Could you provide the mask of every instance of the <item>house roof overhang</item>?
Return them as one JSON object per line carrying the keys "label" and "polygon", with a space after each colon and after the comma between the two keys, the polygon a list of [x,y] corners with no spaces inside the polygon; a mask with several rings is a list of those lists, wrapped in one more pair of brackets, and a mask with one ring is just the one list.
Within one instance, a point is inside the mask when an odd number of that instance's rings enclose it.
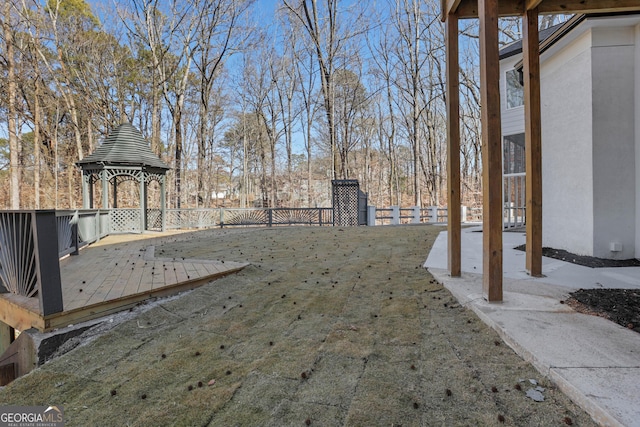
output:
{"label": "house roof overhang", "polygon": [[[568,43],[567,39],[571,40],[577,36],[573,34],[575,29],[581,28],[583,31],[601,26],[635,26],[640,24],[640,12],[636,13],[605,13],[584,15],[579,13],[563,23],[545,30],[540,30],[540,42],[539,51],[540,55],[544,54],[558,44],[561,45]],[[511,44],[500,50],[500,60],[504,59],[514,55],[522,53],[522,39]],[[523,64],[523,59],[519,59],[512,67],[521,72],[522,72]]]}
{"label": "house roof overhang", "polygon": [[[525,11],[532,10],[537,8],[539,14],[589,13],[605,13],[638,11],[640,7],[637,0],[497,0],[498,6],[498,14],[501,16],[521,16]],[[478,18],[478,0],[441,0],[442,20],[444,21],[448,15],[455,14],[460,18]]]}

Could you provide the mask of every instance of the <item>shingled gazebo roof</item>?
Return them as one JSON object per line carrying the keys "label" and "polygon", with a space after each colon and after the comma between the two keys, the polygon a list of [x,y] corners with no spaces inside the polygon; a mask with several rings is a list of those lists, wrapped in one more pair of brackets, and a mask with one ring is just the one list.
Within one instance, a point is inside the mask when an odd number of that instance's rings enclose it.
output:
{"label": "shingled gazebo roof", "polygon": [[120,125],[110,133],[104,141],[92,154],[77,162],[78,166],[84,169],[91,169],[92,164],[100,167],[107,166],[141,166],[146,169],[152,169],[167,170],[171,168],[154,154],[139,130],[129,123],[125,123]]}

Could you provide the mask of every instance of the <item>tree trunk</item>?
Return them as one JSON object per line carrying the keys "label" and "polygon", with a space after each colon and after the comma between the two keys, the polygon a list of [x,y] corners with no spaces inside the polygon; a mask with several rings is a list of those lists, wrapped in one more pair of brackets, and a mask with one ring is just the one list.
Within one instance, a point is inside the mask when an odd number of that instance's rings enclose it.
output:
{"label": "tree trunk", "polygon": [[41,167],[40,152],[41,148],[40,131],[41,114],[40,107],[40,79],[36,76],[34,100],[34,148],[33,146],[34,154],[34,168],[33,172],[34,176],[34,209],[40,209],[40,179]]}
{"label": "tree trunk", "polygon": [[179,210],[181,207],[181,194],[182,158],[183,146],[181,124],[181,117],[182,113],[180,108],[176,108],[174,115],[175,144],[175,165],[174,169],[175,175],[175,202],[174,206]]}
{"label": "tree trunk", "polygon": [[154,65],[154,68],[152,72],[152,103],[151,126],[152,130],[151,141],[151,148],[153,152],[160,156],[162,152],[160,138],[160,100],[157,78],[157,65]]}
{"label": "tree trunk", "polygon": [[[73,95],[70,90],[69,91],[64,98],[67,104],[73,126],[78,160],[82,160],[84,157],[84,153],[82,145],[82,137],[81,135],[76,103]],[[69,78],[69,72],[63,59],[61,47],[58,47],[58,59],[61,70],[61,73],[64,78],[66,88],[71,88],[72,84]]]}
{"label": "tree trunk", "polygon": [[20,176],[19,153],[17,129],[17,112],[16,108],[17,88],[15,69],[14,47],[13,36],[10,23],[11,21],[11,1],[6,1],[4,7],[4,15],[3,28],[6,47],[7,81],[7,95],[8,125],[10,160],[10,208],[16,210],[20,208]]}
{"label": "tree trunk", "polygon": [[198,143],[197,164],[197,168],[199,172],[197,175],[197,197],[196,202],[198,206],[205,202],[204,176],[206,161],[209,135],[208,108],[208,104],[206,101],[209,97],[209,92],[203,75],[201,78],[201,102],[199,106],[199,132]]}

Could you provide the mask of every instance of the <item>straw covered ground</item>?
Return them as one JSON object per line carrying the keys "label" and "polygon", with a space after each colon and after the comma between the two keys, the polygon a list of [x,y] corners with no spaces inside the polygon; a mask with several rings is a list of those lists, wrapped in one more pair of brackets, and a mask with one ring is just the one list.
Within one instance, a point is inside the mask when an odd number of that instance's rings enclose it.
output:
{"label": "straw covered ground", "polygon": [[[496,425],[529,426],[593,425],[591,419],[506,345],[469,310],[462,306],[421,267],[440,228],[431,225],[345,228],[293,227],[199,231],[156,247],[156,256],[248,261],[252,264],[241,272],[206,285],[179,298],[156,302],[154,307],[69,352],[0,390],[0,404],[63,405],[67,426],[441,426]],[[544,397],[539,403],[526,395]]]}

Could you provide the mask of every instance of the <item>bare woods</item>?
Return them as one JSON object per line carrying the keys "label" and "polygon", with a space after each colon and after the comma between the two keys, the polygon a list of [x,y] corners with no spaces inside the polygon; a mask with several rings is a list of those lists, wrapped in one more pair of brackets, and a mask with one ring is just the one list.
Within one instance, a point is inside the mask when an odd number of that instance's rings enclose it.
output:
{"label": "bare woods", "polygon": [[[141,130],[153,149],[170,167],[167,201],[171,207],[260,206],[322,206],[330,203],[330,179],[357,178],[373,205],[446,205],[445,136],[444,28],[439,19],[440,0],[341,1],[337,0],[127,0],[116,2],[90,2],[82,0],[7,0],[1,8],[0,60],[0,208],[73,208],[81,206],[81,177],[75,163],[93,151],[116,125],[128,121]],[[480,147],[475,24],[472,20],[462,28],[461,81],[463,192],[466,204],[473,205],[480,186]],[[123,183],[117,197],[119,207],[136,206],[139,185]],[[519,37],[518,23],[504,21],[504,42]]]}

